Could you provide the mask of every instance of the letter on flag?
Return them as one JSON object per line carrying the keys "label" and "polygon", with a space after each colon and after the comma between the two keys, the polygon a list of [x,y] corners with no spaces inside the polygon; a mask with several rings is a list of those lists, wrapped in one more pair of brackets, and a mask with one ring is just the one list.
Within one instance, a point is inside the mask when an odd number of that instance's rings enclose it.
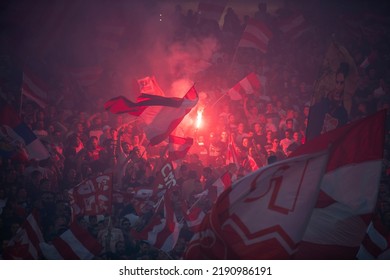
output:
{"label": "letter on flag", "polygon": [[321,182],[321,192],[300,246],[295,258],[300,259],[355,259],[360,245],[365,235],[369,223],[376,204],[379,187],[381,168],[383,158],[385,122],[386,110],[377,113],[326,133],[299,147],[291,156],[310,154],[330,146],[329,160],[326,168],[326,172]]}
{"label": "letter on flag", "polygon": [[243,96],[252,94],[255,92],[260,91],[261,87],[260,77],[256,74],[253,72],[249,74],[244,78],[228,91],[228,93],[229,97],[233,100],[241,100]]}
{"label": "letter on flag", "polygon": [[272,32],[269,29],[263,22],[251,19],[248,22],[246,27],[239,42],[238,47],[245,47],[257,49],[263,53],[267,53],[268,47],[269,42],[273,36]]}
{"label": "letter on flag", "polygon": [[324,172],[327,161],[327,151],[284,160],[264,167],[242,178],[220,195],[209,214],[204,219],[199,232],[195,234],[187,249],[185,258],[190,259],[289,259],[295,251],[303,235],[312,210],[316,202],[319,190],[319,184]]}

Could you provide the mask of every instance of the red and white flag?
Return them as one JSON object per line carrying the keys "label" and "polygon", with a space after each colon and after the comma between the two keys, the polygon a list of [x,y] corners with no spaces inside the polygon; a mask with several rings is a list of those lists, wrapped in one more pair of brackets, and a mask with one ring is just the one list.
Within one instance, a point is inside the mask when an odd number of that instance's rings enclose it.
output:
{"label": "red and white flag", "polygon": [[359,250],[357,254],[357,259],[366,260],[390,260],[390,231],[383,223],[378,213],[371,222],[368,228],[365,236]]}
{"label": "red and white flag", "polygon": [[40,259],[42,255],[39,245],[44,239],[39,225],[38,218],[38,212],[33,211],[28,217],[16,234],[8,243],[4,249],[3,256],[4,259],[12,259],[33,260]]}
{"label": "red and white flag", "polygon": [[227,171],[222,175],[209,187],[204,191],[194,196],[197,198],[203,197],[207,196],[208,197],[210,201],[214,203],[217,199],[222,193],[224,191],[229,187],[232,185],[231,174]]}
{"label": "red and white flag", "polygon": [[55,239],[49,244],[45,242],[40,243],[40,247],[45,258],[49,260],[89,260],[93,259],[101,253],[103,248],[99,242],[85,229],[81,227],[75,223],[73,223],[68,230]]}
{"label": "red and white flag", "polygon": [[69,190],[68,193],[70,197],[71,205],[74,216],[110,214],[112,210],[112,204],[113,182],[112,174],[103,174],[94,177],[83,182]]}
{"label": "red and white flag", "polygon": [[97,65],[95,66],[89,66],[81,67],[70,69],[70,72],[72,76],[80,86],[90,86],[94,84],[100,79],[103,72],[103,68],[101,66]]}
{"label": "red and white flag", "polygon": [[297,13],[297,14],[291,16],[287,18],[282,20],[279,24],[279,28],[285,36],[286,36],[292,40],[295,40],[305,33],[311,30],[313,30],[313,26],[308,24],[304,17],[301,13]]}
{"label": "red and white flag", "polygon": [[203,220],[206,215],[206,214],[203,210],[203,209],[195,205],[192,205],[189,209],[185,202],[183,202],[182,205],[183,209],[182,210],[183,214],[183,218],[185,221],[189,230],[196,232],[198,231]]}
{"label": "red and white flag", "polygon": [[144,130],[147,137],[151,145],[156,145],[167,139],[174,129],[180,124],[183,119],[192,109],[197,103],[199,98],[194,86],[192,86],[183,98],[170,97],[170,98],[156,95],[144,94],[137,98],[137,102],[133,102],[122,96],[110,99],[105,104],[105,109],[110,111],[115,114],[126,113],[141,117],[145,125]]}
{"label": "red and white flag", "polygon": [[375,114],[323,134],[299,147],[291,156],[309,154],[330,146],[330,153],[325,175],[321,182],[321,192],[300,246],[295,258],[300,259],[355,259],[357,252],[365,234],[377,201],[384,146],[384,132],[386,112],[384,110]]}
{"label": "red and white flag", "polygon": [[257,49],[263,53],[267,53],[268,47],[269,42],[273,36],[272,31],[262,22],[251,19],[249,20],[245,29],[239,42],[238,47],[245,47]]}
{"label": "red and white flag", "polygon": [[199,232],[195,234],[188,247],[185,255],[185,259],[287,259],[291,257],[301,240],[318,196],[320,182],[324,172],[328,157],[326,152],[312,154],[276,162],[251,173],[237,181],[218,198],[208,216],[206,216]]}
{"label": "red and white flag", "polygon": [[220,19],[224,11],[228,1],[226,0],[201,0],[198,5],[198,11],[200,15],[201,18],[204,19],[213,20],[219,22]]}
{"label": "red and white flag", "polygon": [[178,239],[181,228],[181,226],[178,222],[174,211],[172,202],[170,196],[171,194],[169,190],[164,194],[163,200],[160,204],[159,208],[144,229],[140,232],[132,232],[135,239],[148,241],[151,245],[164,251],[167,252],[171,251],[175,246]]}
{"label": "red and white flag", "polygon": [[145,94],[151,94],[153,95],[164,96],[164,93],[158,84],[154,76],[150,77],[151,76],[148,76],[137,80],[137,83],[139,87],[139,92]]}
{"label": "red and white flag", "polygon": [[42,108],[45,108],[48,104],[48,91],[49,89],[47,84],[41,79],[35,75],[30,71],[26,69],[25,69],[23,73],[23,81],[21,90],[23,95],[32,100],[38,105]]}
{"label": "red and white flag", "polygon": [[188,137],[185,138],[177,136],[171,135],[169,137],[168,151],[168,155],[169,159],[174,160],[176,160],[184,158],[193,144],[193,139]]}
{"label": "red and white flag", "polygon": [[253,72],[249,74],[228,91],[228,94],[232,101],[233,100],[241,100],[243,96],[252,94],[255,92],[260,91],[261,87],[261,83],[260,78],[256,73]]}

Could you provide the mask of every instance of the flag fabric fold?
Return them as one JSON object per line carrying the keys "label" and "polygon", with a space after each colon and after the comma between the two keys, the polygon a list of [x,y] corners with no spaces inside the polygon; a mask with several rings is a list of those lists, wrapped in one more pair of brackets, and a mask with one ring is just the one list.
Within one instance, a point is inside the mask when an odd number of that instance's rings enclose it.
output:
{"label": "flag fabric fold", "polygon": [[321,189],[319,197],[295,258],[300,259],[355,259],[357,252],[365,234],[376,204],[379,187],[380,175],[384,145],[384,128],[386,112],[383,110],[372,115],[323,134],[301,146],[289,156],[294,156],[312,153],[330,146],[330,152],[329,159],[324,176],[321,182]]}
{"label": "flag fabric fold", "polygon": [[229,89],[228,94],[232,101],[233,100],[241,100],[243,96],[252,94],[260,90],[261,88],[261,83],[260,78],[256,73],[252,72],[249,74],[240,81],[233,87]]}
{"label": "flag fabric fold", "polygon": [[193,144],[193,139],[188,137],[182,137],[171,135],[169,135],[168,154],[168,158],[171,160],[176,160],[184,158]]}
{"label": "flag fabric fold", "polygon": [[320,181],[323,175],[327,161],[327,151],[284,160],[264,167],[240,179],[220,195],[209,214],[204,218],[200,230],[195,234],[188,247],[185,255],[185,259],[286,259],[291,258],[301,240],[311,213],[317,199]]}
{"label": "flag fabric fold", "polygon": [[390,259],[390,232],[382,222],[378,213],[371,222],[368,228],[365,236],[357,254],[357,259],[366,260],[373,260],[377,259],[388,260]]}
{"label": "flag fabric fold", "polygon": [[134,231],[132,232],[135,239],[147,241],[151,245],[166,252],[172,251],[175,246],[179,236],[180,231],[182,226],[178,223],[171,199],[171,192],[167,191],[157,209],[147,225],[139,232]]}
{"label": "flag fabric fold", "polygon": [[89,260],[93,259],[100,254],[103,249],[101,245],[87,230],[82,228],[74,222],[68,230],[55,239],[49,244],[45,242],[40,243],[40,247],[45,258],[49,260]]}

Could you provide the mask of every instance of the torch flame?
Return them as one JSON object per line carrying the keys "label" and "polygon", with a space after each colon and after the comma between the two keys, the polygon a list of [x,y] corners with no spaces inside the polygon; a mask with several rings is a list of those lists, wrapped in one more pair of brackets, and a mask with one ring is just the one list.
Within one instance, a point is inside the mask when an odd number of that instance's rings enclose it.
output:
{"label": "torch flame", "polygon": [[203,110],[198,110],[197,113],[196,125],[196,129],[199,129],[201,127],[203,115]]}

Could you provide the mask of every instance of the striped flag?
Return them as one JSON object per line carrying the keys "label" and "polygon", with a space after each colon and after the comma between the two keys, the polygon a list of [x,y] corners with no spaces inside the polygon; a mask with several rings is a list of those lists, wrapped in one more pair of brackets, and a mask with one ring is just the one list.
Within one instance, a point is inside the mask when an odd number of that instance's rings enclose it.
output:
{"label": "striped flag", "polygon": [[322,179],[320,194],[295,258],[300,259],[355,259],[376,205],[378,194],[384,146],[384,138],[386,111],[384,110],[321,135],[299,147],[291,156],[306,154],[330,147],[330,154],[325,174]]}
{"label": "striped flag", "polygon": [[171,135],[169,136],[168,153],[168,158],[171,160],[176,160],[184,158],[191,147],[192,147],[193,143],[193,139],[188,137],[185,138],[177,136]]}
{"label": "striped flag", "polygon": [[40,243],[40,247],[45,258],[49,260],[89,260],[93,259],[101,253],[102,249],[101,245],[86,229],[82,228],[74,222],[68,230],[55,239],[49,244],[45,242]]}
{"label": "striped flag", "polygon": [[249,95],[254,93],[260,91],[261,87],[261,83],[260,78],[256,73],[252,72],[251,72],[233,87],[229,89],[228,94],[232,101],[233,100],[241,100],[243,95]]}
{"label": "striped flag", "polygon": [[51,157],[47,149],[28,126],[21,120],[15,109],[7,105],[0,108],[0,118],[1,134],[7,135],[7,138],[12,139],[12,143],[17,146],[25,149],[29,158],[34,158],[38,160],[43,160]]}
{"label": "striped flag", "polygon": [[286,36],[292,40],[296,40],[297,39],[302,35],[307,32],[313,30],[313,26],[309,25],[302,14],[300,13],[299,13],[282,20],[279,24],[279,28],[285,36]]}
{"label": "striped flag", "polygon": [[159,208],[146,226],[141,232],[137,232],[133,231],[133,235],[135,239],[140,240],[146,240],[153,246],[167,252],[171,251],[175,246],[178,239],[181,228],[181,226],[178,222],[174,211],[172,202],[170,197],[171,195],[170,191],[167,191],[164,196],[162,202],[160,203]]}
{"label": "striped flag", "polygon": [[273,34],[267,26],[262,22],[251,19],[249,20],[245,29],[239,42],[238,47],[244,47],[257,49],[263,53],[267,53],[268,49],[268,45],[273,36]]}
{"label": "striped flag", "polygon": [[38,212],[33,211],[28,217],[16,234],[8,243],[4,251],[3,255],[4,259],[14,259],[35,260],[41,258],[42,254],[39,244],[44,241],[44,240],[38,221]]}
{"label": "striped flag", "polygon": [[32,100],[38,105],[42,108],[45,108],[48,104],[48,87],[46,83],[30,71],[26,69],[25,69],[23,73],[23,81],[21,90],[23,95]]}

